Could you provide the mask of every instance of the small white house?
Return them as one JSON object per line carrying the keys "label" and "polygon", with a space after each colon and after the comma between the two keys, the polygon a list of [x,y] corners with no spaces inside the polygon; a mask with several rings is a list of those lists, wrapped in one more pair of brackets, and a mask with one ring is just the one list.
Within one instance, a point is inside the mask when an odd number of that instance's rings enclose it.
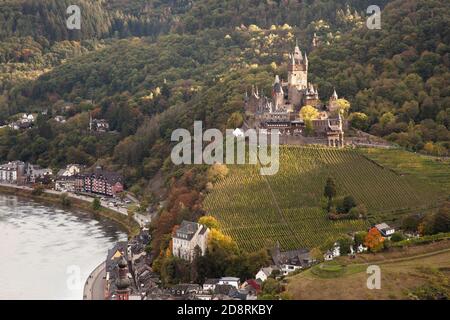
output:
{"label": "small white house", "polygon": [[212,279],[206,279],[203,285],[203,291],[206,292],[210,291],[213,292],[220,279],[210,278]]}
{"label": "small white house", "polygon": [[324,260],[326,261],[330,261],[334,259],[335,257],[339,257],[341,255],[340,250],[340,246],[337,244],[339,243],[334,243],[333,248],[329,249],[324,255]]}
{"label": "small white house", "polygon": [[[359,244],[356,249],[356,253],[362,253],[367,251],[369,249],[361,244]],[[350,253],[351,255],[355,254],[355,251],[352,245],[350,248]]]}
{"label": "small white house", "polygon": [[274,268],[270,266],[268,267],[264,267],[259,270],[255,277],[256,280],[260,280],[263,282],[267,280],[267,279],[272,273],[274,269]]}
{"label": "small white house", "polygon": [[390,237],[394,232],[395,234],[395,229],[391,227],[385,223],[381,223],[376,225],[375,224],[375,228],[380,232],[383,237]]}
{"label": "small white house", "polygon": [[237,289],[239,289],[240,283],[240,279],[236,277],[223,277],[221,278],[220,278],[217,284],[220,285],[229,285],[234,287]]}

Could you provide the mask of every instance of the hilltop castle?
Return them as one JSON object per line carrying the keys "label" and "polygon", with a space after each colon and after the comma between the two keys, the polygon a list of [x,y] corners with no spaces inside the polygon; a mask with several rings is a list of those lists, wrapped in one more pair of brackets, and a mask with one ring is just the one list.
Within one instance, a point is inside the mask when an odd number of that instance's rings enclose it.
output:
{"label": "hilltop castle", "polygon": [[309,64],[306,52],[303,55],[297,43],[293,52],[289,54],[288,73],[286,81],[281,80],[277,74],[272,87],[272,97],[268,98],[256,88],[252,86],[251,94],[246,93],[245,98],[245,107],[246,115],[255,118],[261,128],[272,129],[278,129],[285,133],[304,132],[305,120],[300,118],[299,113],[300,109],[304,106],[309,105],[317,109],[319,114],[318,118],[312,120],[313,129],[316,135],[323,137],[327,137],[328,145],[340,147],[344,145],[344,129],[348,125],[342,119],[338,109],[338,96],[335,90],[326,105],[322,104],[319,98],[318,88],[308,81],[308,70]]}

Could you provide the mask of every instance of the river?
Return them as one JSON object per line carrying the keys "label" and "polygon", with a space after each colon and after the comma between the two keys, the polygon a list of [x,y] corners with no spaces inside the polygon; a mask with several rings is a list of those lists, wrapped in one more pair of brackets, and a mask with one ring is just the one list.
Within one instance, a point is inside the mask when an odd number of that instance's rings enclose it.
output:
{"label": "river", "polygon": [[55,206],[43,204],[32,200],[13,196],[0,194],[0,299],[82,299],[84,282],[95,267],[105,260],[107,252],[117,241],[126,240],[126,234],[114,223],[104,218],[95,218],[91,215],[77,210],[68,210]]}

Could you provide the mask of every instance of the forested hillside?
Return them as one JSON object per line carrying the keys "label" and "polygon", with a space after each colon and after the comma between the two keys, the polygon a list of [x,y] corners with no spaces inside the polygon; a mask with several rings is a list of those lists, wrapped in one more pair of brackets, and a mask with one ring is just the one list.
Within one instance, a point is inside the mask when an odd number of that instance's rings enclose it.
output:
{"label": "forested hillside", "polygon": [[[287,55],[297,39],[302,50],[309,54],[309,80],[318,85],[322,100],[327,100],[335,87],[340,97],[345,97],[351,104],[349,120],[354,127],[385,137],[411,150],[437,155],[447,155],[449,150],[450,102],[449,98],[450,2],[442,0],[409,0],[377,1],[382,9],[381,30],[369,30],[366,26],[366,9],[373,1],[290,0],[280,1],[245,0],[241,1],[197,0],[130,0],[126,1],[8,0],[0,3],[0,125],[6,125],[26,111],[38,114],[36,125],[29,130],[11,130],[5,126],[0,132],[0,161],[21,159],[57,169],[72,161],[90,166],[101,164],[124,175],[127,188],[143,199],[156,203],[148,184],[157,172],[162,172],[169,190],[167,205],[155,223],[153,253],[165,251],[172,228],[183,219],[195,220],[204,213],[201,205],[207,183],[206,167],[187,168],[173,167],[169,160],[171,131],[181,127],[192,129],[193,120],[204,120],[205,127],[230,128],[240,124],[243,112],[244,93],[254,84],[269,95],[275,74],[286,77]],[[68,4],[79,4],[82,9],[82,27],[80,31],[67,30],[65,21]],[[112,132],[92,135],[88,130],[89,113],[93,117],[107,119]],[[314,51],[310,43],[315,32],[319,38],[320,45]],[[67,117],[66,124],[54,121],[56,115]]]}

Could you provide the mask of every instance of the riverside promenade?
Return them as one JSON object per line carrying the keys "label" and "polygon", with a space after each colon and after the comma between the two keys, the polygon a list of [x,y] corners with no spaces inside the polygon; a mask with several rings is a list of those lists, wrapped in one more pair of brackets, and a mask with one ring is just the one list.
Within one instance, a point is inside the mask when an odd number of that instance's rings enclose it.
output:
{"label": "riverside promenade", "polygon": [[[77,194],[69,192],[64,192],[46,189],[42,192],[58,196],[65,193],[70,198],[79,200],[90,203],[94,201],[93,197]],[[128,217],[128,212],[127,208],[120,208],[108,205],[108,201],[104,201],[99,199],[102,207],[118,213],[124,216]],[[133,215],[133,219],[138,223],[141,228],[145,226],[149,222],[148,217],[137,213]],[[21,186],[13,184],[5,183],[0,183],[0,186],[8,188],[20,189],[21,190],[32,191],[33,188],[26,186]]]}
{"label": "riverside promenade", "polygon": [[86,280],[83,291],[83,300],[105,300],[105,286],[106,266],[106,262],[103,262],[95,268]]}

